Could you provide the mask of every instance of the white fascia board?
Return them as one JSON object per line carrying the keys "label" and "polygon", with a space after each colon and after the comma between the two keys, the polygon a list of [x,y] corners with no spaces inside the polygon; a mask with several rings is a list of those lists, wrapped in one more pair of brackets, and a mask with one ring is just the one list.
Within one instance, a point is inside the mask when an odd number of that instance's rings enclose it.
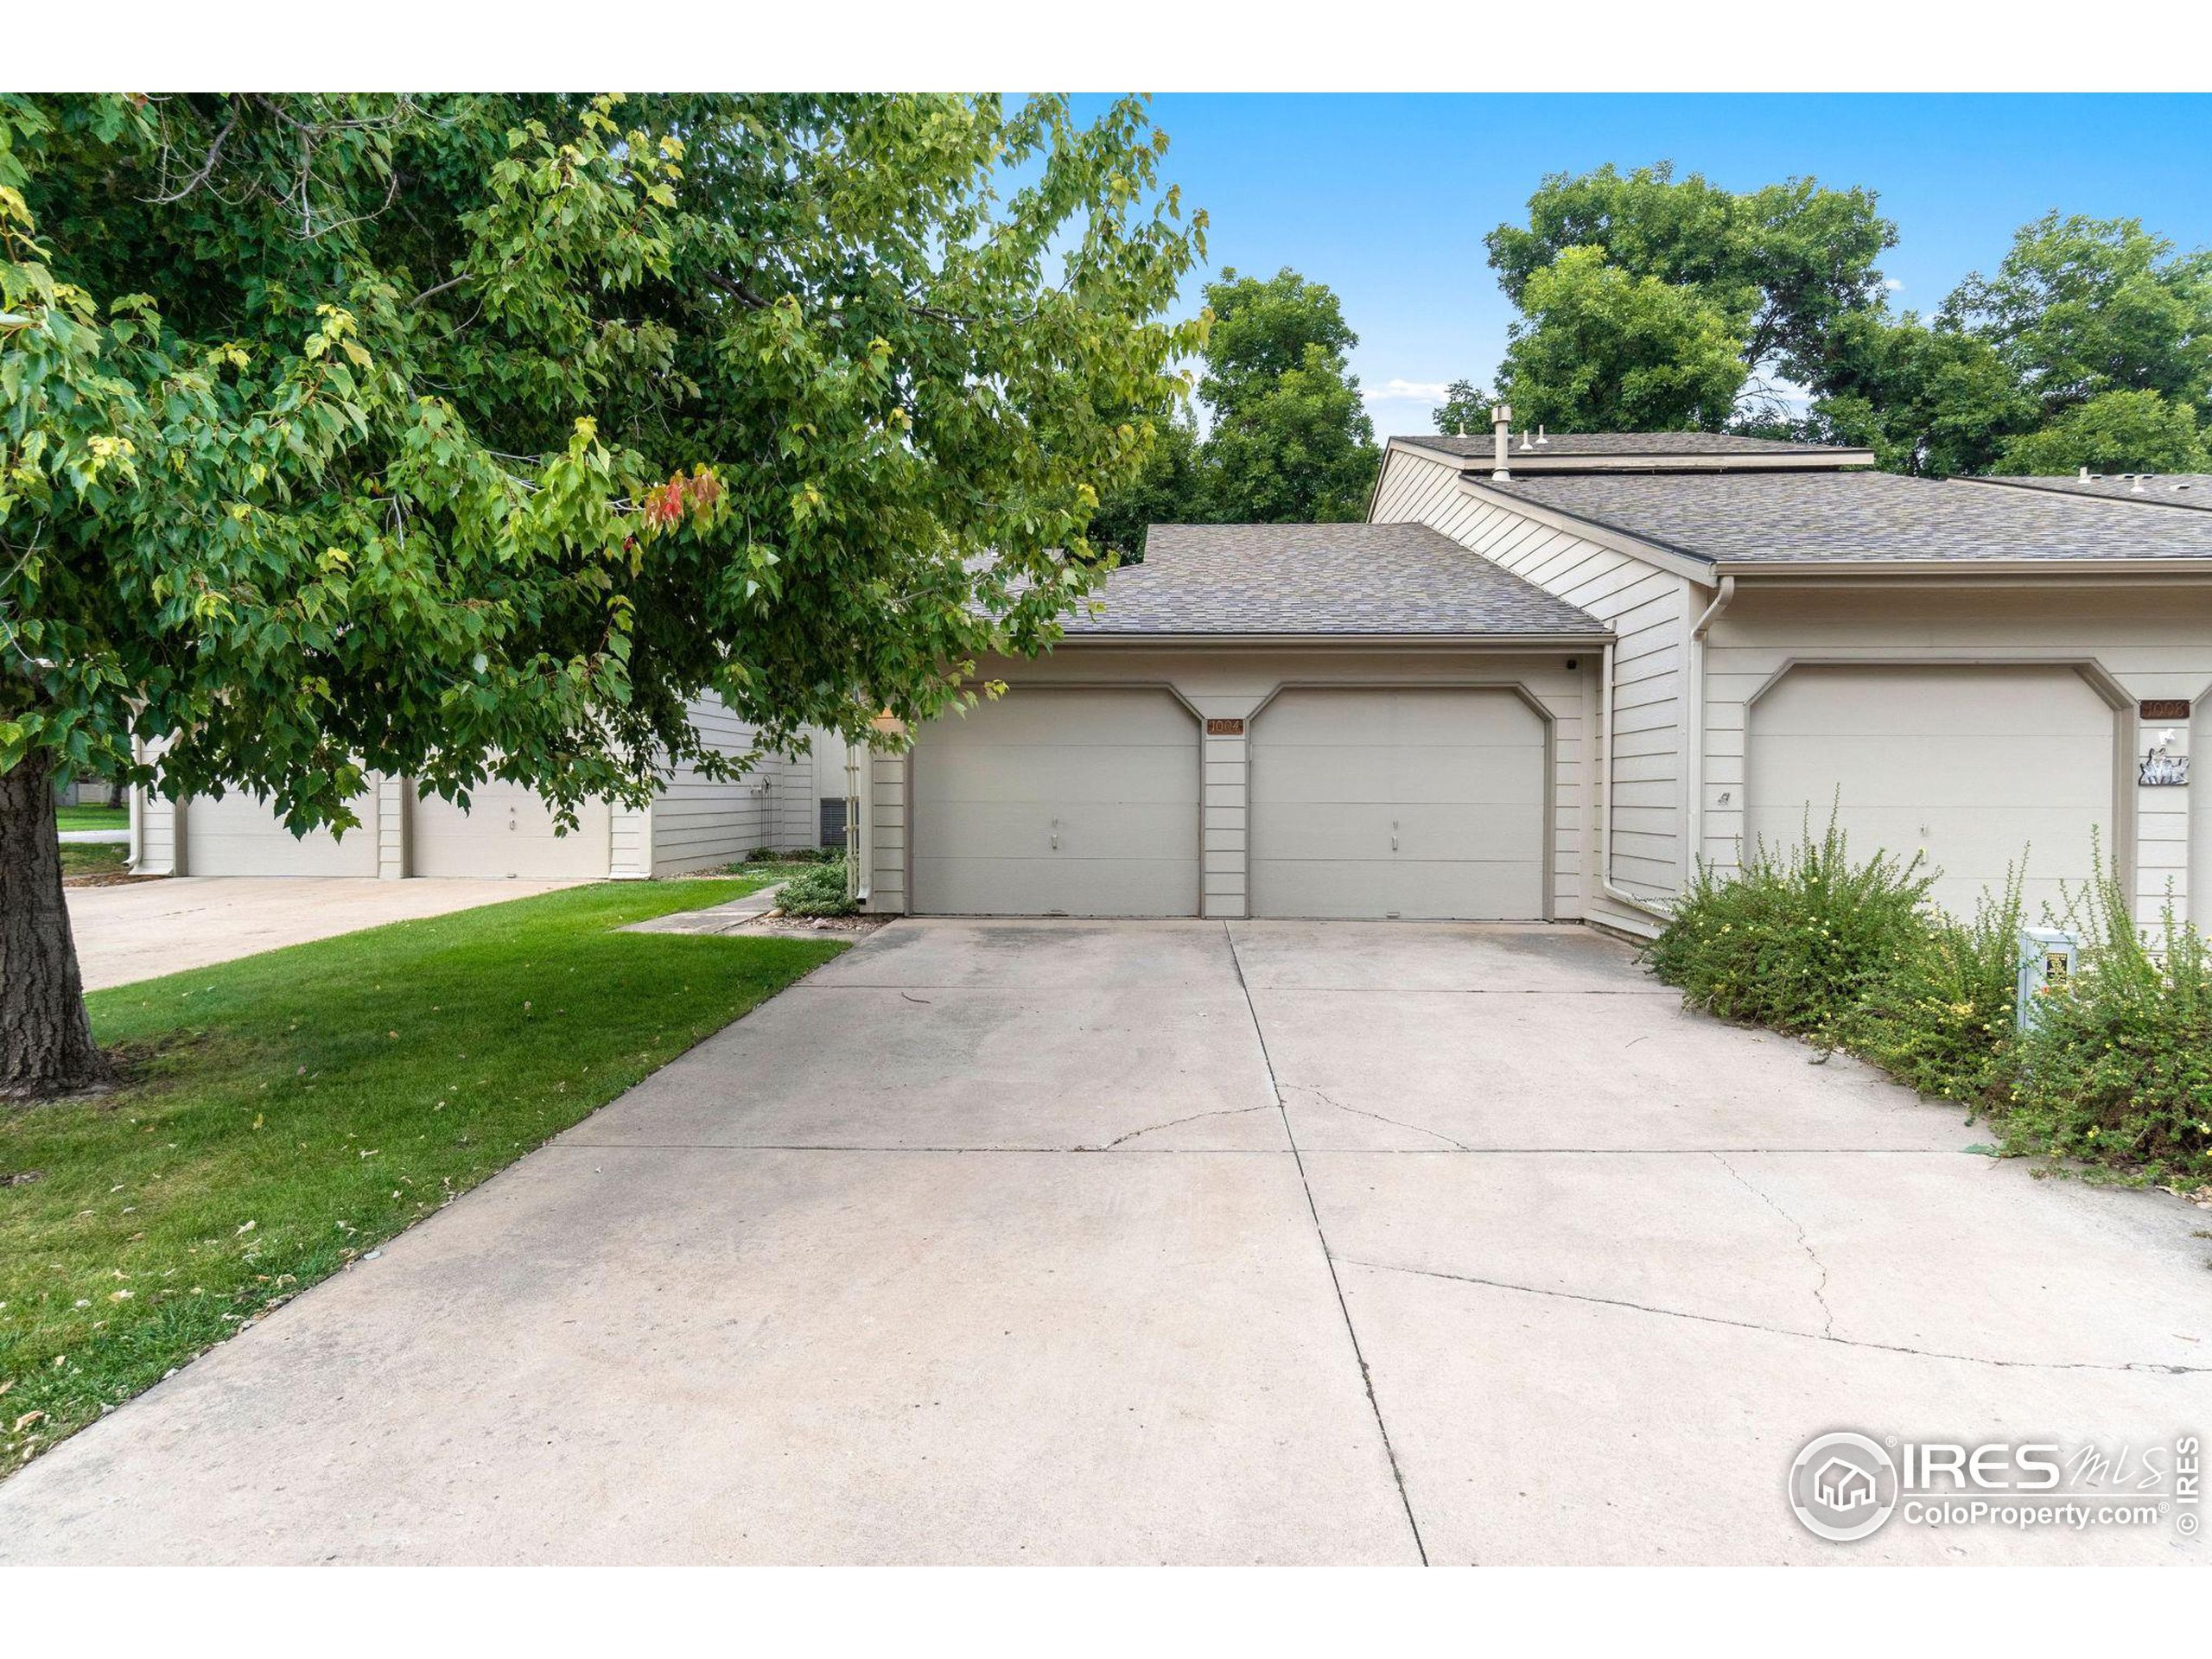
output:
{"label": "white fascia board", "polygon": [[[1516,442],[1507,452],[1508,472],[1525,471],[1529,474],[1615,473],[1743,473],[1783,471],[1841,471],[1873,467],[1877,460],[1871,449],[1829,448],[1800,452],[1575,454],[1521,448]],[[1427,445],[1418,437],[1394,437],[1386,443],[1386,449],[1402,448],[1465,471],[1488,474],[1494,463],[1492,456],[1466,454]]]}

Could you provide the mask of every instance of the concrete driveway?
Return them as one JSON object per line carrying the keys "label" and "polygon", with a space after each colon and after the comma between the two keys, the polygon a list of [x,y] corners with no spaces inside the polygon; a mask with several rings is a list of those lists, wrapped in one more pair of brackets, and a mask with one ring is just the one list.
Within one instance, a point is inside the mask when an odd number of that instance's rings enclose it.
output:
{"label": "concrete driveway", "polygon": [[99,989],[392,922],[439,915],[569,886],[575,881],[416,879],[403,880],[306,877],[190,877],[65,889],[86,989]]}
{"label": "concrete driveway", "polygon": [[2201,1560],[2170,1525],[2063,1534],[1891,1526],[1859,1546],[1824,1544],[1797,1528],[1782,1494],[1795,1450],[1817,1432],[2136,1444],[2212,1424],[2212,1215],[2166,1198],[2047,1182],[1967,1150],[1980,1135],[1849,1061],[1688,1015],[1613,942],[1580,929],[1346,924],[897,923],[490,1184],[0,1485],[0,1560],[447,1562],[1654,1562]]}

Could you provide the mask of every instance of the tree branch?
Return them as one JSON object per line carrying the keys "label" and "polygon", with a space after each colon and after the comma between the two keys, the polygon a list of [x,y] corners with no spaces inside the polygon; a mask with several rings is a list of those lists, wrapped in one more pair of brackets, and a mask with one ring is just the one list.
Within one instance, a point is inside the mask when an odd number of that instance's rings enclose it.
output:
{"label": "tree branch", "polygon": [[238,120],[238,111],[233,105],[227,119],[213,141],[201,167],[183,186],[173,193],[148,199],[155,204],[166,205],[180,200],[206,182],[218,163],[226,145]]}

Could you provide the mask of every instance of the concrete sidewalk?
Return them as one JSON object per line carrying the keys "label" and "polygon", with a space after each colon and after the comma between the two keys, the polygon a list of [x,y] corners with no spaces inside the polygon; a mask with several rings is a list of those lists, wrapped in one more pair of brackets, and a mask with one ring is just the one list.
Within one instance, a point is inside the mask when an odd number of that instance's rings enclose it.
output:
{"label": "concrete sidewalk", "polygon": [[1970,1150],[1983,1135],[1849,1060],[1688,1014],[1615,943],[1577,928],[1342,924],[900,922],[886,928],[482,1188],[0,1484],[0,1560],[164,1562],[2195,1562],[2205,1554],[2165,1525],[2068,1532],[1891,1525],[1859,1545],[1828,1545],[1798,1527],[1783,1497],[1794,1451],[1819,1432],[2137,1445],[2212,1425],[2212,1216],[2166,1197],[2045,1181]]}

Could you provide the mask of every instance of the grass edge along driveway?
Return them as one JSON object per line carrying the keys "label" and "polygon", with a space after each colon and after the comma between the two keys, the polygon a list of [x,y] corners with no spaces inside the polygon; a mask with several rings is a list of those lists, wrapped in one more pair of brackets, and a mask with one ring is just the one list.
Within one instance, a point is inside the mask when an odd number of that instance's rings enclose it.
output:
{"label": "grass edge along driveway", "polygon": [[376,928],[94,994],[89,1000],[97,1037],[126,1059],[129,1083],[111,1095],[0,1109],[0,1478],[260,1316],[501,1170],[843,949],[843,941],[615,932],[625,923],[727,901],[764,884],[743,879],[595,885]]}

